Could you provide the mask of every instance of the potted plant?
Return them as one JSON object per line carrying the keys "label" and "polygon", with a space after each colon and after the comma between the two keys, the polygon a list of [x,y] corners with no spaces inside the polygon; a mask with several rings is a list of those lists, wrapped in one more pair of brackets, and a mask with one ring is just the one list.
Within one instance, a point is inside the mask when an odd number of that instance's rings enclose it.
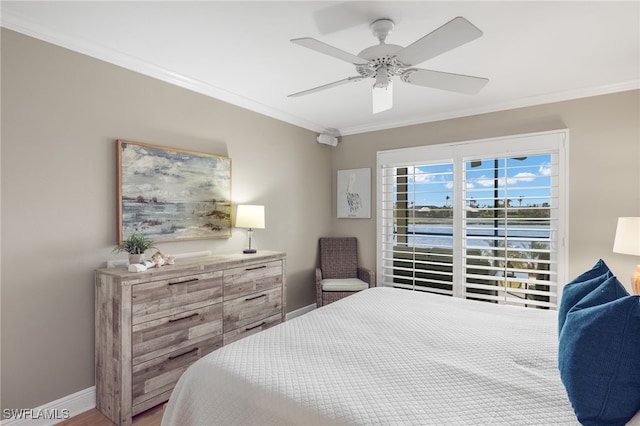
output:
{"label": "potted plant", "polygon": [[123,252],[129,253],[129,263],[132,264],[142,263],[144,252],[149,249],[154,248],[154,241],[145,237],[145,235],[141,232],[136,231],[129,235],[127,239],[123,241],[114,248],[114,252],[118,253]]}

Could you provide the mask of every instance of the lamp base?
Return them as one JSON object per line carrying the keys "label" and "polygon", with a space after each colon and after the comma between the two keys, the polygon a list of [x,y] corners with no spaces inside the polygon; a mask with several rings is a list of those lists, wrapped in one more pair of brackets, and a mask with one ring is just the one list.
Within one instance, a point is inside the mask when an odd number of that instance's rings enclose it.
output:
{"label": "lamp base", "polygon": [[631,286],[633,291],[636,295],[640,295],[640,265],[637,265],[635,272],[632,277],[631,280]]}
{"label": "lamp base", "polygon": [[255,249],[244,249],[243,252],[245,254],[252,254],[257,253],[257,250]]}

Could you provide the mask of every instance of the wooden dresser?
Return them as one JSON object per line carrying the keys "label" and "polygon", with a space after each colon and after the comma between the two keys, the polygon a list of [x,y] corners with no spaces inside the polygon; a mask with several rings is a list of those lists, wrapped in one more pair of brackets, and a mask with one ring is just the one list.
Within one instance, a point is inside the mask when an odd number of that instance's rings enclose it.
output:
{"label": "wooden dresser", "polygon": [[95,347],[96,407],[117,425],[130,425],[133,416],[167,400],[178,379],[188,366],[204,355],[226,344],[284,321],[286,307],[285,253],[261,251],[256,254],[219,255],[179,260],[175,264],[131,274],[125,267],[95,270]]}

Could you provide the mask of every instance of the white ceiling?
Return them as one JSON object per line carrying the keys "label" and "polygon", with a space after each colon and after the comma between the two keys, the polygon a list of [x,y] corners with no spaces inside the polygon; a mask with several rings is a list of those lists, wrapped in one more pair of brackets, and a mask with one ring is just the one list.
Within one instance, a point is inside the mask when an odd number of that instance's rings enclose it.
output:
{"label": "white ceiling", "polygon": [[[218,1],[65,2],[1,1],[3,26],[317,132],[336,129],[343,135],[632,89],[640,88],[640,2],[540,1],[355,2],[291,1],[226,2]],[[356,82],[297,98],[286,95],[358,74],[353,65],[291,43],[291,38],[312,37],[353,54],[378,43],[369,30],[369,23],[378,18],[391,18],[396,24],[386,43],[406,46],[457,16],[463,16],[484,32],[482,37],[421,64],[420,68],[485,77],[491,80],[478,95],[467,95],[410,85],[394,80],[394,109],[373,115],[371,111],[371,80]]]}

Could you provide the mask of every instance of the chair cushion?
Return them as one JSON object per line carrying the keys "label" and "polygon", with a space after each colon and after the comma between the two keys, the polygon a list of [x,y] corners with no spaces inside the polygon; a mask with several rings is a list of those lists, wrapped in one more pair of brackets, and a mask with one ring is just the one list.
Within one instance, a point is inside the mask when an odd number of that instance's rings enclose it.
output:
{"label": "chair cushion", "polygon": [[343,279],[337,278],[330,279],[323,279],[321,283],[322,283],[322,291],[360,291],[368,288],[370,286],[365,282],[356,278],[347,278]]}

